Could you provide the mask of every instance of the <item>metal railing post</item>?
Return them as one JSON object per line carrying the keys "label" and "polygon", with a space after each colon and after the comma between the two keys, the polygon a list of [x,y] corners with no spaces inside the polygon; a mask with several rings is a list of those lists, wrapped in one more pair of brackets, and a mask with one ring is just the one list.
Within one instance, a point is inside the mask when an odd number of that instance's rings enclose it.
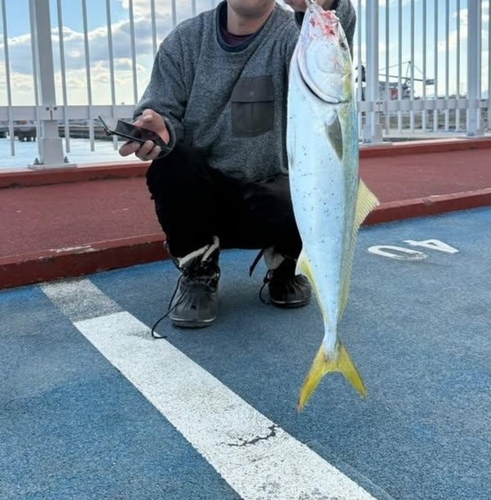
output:
{"label": "metal railing post", "polygon": [[382,142],[382,132],[380,122],[379,87],[379,0],[367,0],[366,7],[366,49],[367,53],[366,72],[366,90],[365,98],[370,109],[366,113],[366,119],[363,134],[363,141],[366,143],[378,143]]}
{"label": "metal railing post", "polygon": [[468,99],[467,118],[467,136],[479,136],[484,135],[484,131],[481,126],[480,111],[482,62],[481,47],[482,9],[480,0],[468,0],[468,37],[467,60],[467,74],[468,88],[467,95]]}
{"label": "metal railing post", "polygon": [[64,158],[62,140],[59,136],[58,123],[54,116],[57,110],[55,84],[55,80],[51,33],[50,11],[49,0],[30,0],[29,6],[34,24],[31,28],[33,40],[34,55],[36,59],[37,76],[36,80],[39,96],[39,105],[42,111],[40,123],[40,135],[38,139],[39,156],[29,168],[42,169],[48,168],[67,167],[68,160]]}

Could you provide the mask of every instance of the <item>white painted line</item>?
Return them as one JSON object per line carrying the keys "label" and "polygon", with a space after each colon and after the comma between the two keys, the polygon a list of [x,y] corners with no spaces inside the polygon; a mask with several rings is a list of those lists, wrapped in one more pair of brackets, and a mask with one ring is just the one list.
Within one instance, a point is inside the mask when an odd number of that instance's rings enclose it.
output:
{"label": "white painted line", "polygon": [[41,287],[45,293],[62,311],[72,322],[107,315],[121,311],[120,307],[87,279],[75,279],[73,280],[52,284],[41,285]]}
{"label": "white painted line", "polygon": [[[247,500],[260,499],[291,500],[295,499],[356,500],[374,499],[371,495],[314,452],[264,416],[206,371],[165,340],[152,340],[148,327],[128,312],[121,312],[93,317],[93,300],[91,306],[89,319],[75,321],[74,325],[162,414],[216,470],[241,497]],[[74,297],[73,288],[79,285],[86,291],[92,288],[99,297],[103,293],[86,280],[73,283],[59,283],[43,285],[41,289],[63,310],[68,306],[70,315],[74,316],[73,304],[67,304],[64,290]],[[75,316],[80,318],[84,311],[80,310]]]}

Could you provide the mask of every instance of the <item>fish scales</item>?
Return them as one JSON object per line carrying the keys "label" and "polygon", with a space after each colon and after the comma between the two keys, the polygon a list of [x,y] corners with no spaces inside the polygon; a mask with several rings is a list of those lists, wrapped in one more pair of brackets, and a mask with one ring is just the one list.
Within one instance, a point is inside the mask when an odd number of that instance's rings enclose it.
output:
{"label": "fish scales", "polygon": [[306,0],[308,5],[297,45],[291,62],[288,98],[287,150],[289,162],[291,194],[296,221],[302,239],[303,249],[297,263],[297,271],[304,274],[312,284],[324,321],[324,338],[300,393],[298,408],[302,409],[325,374],[334,371],[340,371],[363,396],[366,392],[363,380],[338,336],[338,324],[346,306],[357,231],[363,219],[379,202],[359,178],[359,157],[357,116],[353,91],[352,61],[348,43],[338,19],[333,11],[325,11],[314,2]]}

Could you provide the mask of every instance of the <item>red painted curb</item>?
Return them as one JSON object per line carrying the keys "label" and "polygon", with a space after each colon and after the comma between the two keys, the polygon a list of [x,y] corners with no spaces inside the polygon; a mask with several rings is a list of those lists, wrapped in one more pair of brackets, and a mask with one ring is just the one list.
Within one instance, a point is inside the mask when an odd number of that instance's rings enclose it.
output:
{"label": "red painted curb", "polygon": [[158,234],[96,243],[71,249],[53,250],[41,253],[31,253],[18,256],[12,256],[0,258],[0,289],[9,288],[66,278],[74,277],[166,259],[169,256],[163,245],[163,234]]}
{"label": "red painted curb", "polygon": [[448,212],[476,208],[486,206],[491,206],[491,188],[475,191],[443,195],[435,195],[423,198],[401,201],[383,203],[370,214],[365,221],[363,225],[370,225],[391,222],[406,219],[436,215]]}
{"label": "red painted curb", "polygon": [[[166,259],[169,255],[163,246],[164,234],[151,234],[146,236],[95,243],[81,247],[0,258],[0,289],[10,288],[61,279],[74,277]],[[448,195],[438,195],[399,202],[383,203],[369,215],[364,225],[370,225],[412,218],[436,215],[451,211],[468,209],[491,205],[491,188],[482,190]]]}
{"label": "red painted curb", "polygon": [[451,151],[456,151],[482,149],[486,149],[491,148],[491,137],[485,137],[483,138],[464,138],[420,141],[414,141],[396,142],[388,144],[386,143],[379,145],[363,145],[360,149],[360,159],[370,158],[420,154],[443,153]]}
{"label": "red painted curb", "polygon": [[0,171],[0,188],[29,187],[46,185],[88,181],[140,177],[144,176],[148,167],[149,163],[139,162],[133,162],[129,163],[92,165],[87,165],[76,167],[71,167],[56,169],[34,170],[25,169]]}

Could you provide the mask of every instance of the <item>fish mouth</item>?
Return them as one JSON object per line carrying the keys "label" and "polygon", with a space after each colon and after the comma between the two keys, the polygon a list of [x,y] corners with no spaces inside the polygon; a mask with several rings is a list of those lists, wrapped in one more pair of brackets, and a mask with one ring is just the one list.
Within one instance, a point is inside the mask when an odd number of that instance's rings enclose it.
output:
{"label": "fish mouth", "polygon": [[316,1],[312,0],[305,0],[306,5],[308,10],[312,13],[319,12],[324,12],[324,8],[323,10]]}

